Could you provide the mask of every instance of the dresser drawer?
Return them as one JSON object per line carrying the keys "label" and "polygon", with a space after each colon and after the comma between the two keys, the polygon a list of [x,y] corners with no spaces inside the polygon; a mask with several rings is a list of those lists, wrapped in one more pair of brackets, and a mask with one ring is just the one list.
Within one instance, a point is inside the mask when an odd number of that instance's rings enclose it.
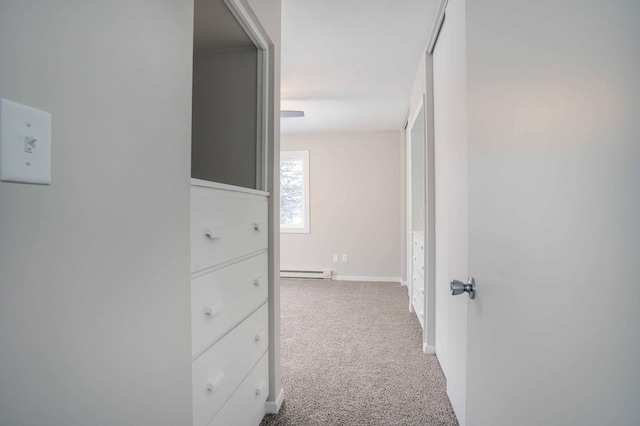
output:
{"label": "dresser drawer", "polygon": [[412,256],[412,262],[413,266],[417,269],[424,275],[424,254],[425,256],[424,247],[424,240],[422,235],[413,233]]}
{"label": "dresser drawer", "polygon": [[268,394],[268,354],[264,354],[258,363],[251,371],[229,400],[221,409],[214,419],[209,424],[209,426],[258,426],[265,414],[265,405]]}
{"label": "dresser drawer", "polygon": [[206,425],[216,414],[236,389],[259,359],[266,353],[268,346],[268,308],[266,302],[262,307],[237,326],[193,362],[192,369],[193,413],[195,425]]}
{"label": "dresser drawer", "polygon": [[420,274],[414,269],[413,273],[414,279],[419,279],[414,284],[412,294],[412,299],[411,299],[414,310],[419,320],[422,327],[424,328],[424,303],[425,291],[424,280]]}
{"label": "dresser drawer", "polygon": [[414,250],[420,250],[423,254],[424,252],[424,237],[422,234],[413,232],[412,235],[413,240]]}
{"label": "dresser drawer", "polygon": [[425,281],[424,277],[423,272],[419,270],[414,265],[412,275],[412,288],[416,288],[420,287],[424,288]]}
{"label": "dresser drawer", "polygon": [[195,355],[209,344],[218,339],[266,301],[268,296],[267,252],[217,270],[192,280],[191,296],[192,328],[192,355]]}
{"label": "dresser drawer", "polygon": [[191,271],[195,272],[268,247],[268,202],[266,196],[195,186],[191,186]]}
{"label": "dresser drawer", "polygon": [[419,309],[421,310],[416,310],[416,314],[417,316],[422,329],[424,330],[424,318],[425,316],[424,309]]}
{"label": "dresser drawer", "polygon": [[412,302],[415,312],[419,317],[422,312],[422,316],[424,316],[424,295],[418,289],[414,289],[412,298]]}

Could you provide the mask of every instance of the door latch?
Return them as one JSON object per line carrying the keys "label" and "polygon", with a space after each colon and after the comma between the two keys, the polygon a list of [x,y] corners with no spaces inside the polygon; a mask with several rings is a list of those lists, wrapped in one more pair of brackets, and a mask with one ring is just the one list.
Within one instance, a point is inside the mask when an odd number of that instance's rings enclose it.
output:
{"label": "door latch", "polygon": [[468,281],[466,284],[460,281],[456,280],[451,280],[450,285],[451,294],[455,296],[466,292],[469,294],[469,299],[474,299],[476,292],[476,286],[475,281],[473,277],[469,277]]}

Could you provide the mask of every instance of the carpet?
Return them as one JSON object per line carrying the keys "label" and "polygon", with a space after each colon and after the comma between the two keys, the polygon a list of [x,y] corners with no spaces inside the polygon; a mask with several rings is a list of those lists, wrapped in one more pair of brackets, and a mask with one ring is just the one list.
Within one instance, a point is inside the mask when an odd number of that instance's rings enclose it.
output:
{"label": "carpet", "polygon": [[260,426],[371,425],[458,425],[446,393],[446,382],[436,356],[422,354],[422,331],[416,316],[408,312],[409,301],[406,288],[397,283],[389,283],[283,279],[281,283],[281,353],[282,377],[285,401],[278,415],[267,415]]}

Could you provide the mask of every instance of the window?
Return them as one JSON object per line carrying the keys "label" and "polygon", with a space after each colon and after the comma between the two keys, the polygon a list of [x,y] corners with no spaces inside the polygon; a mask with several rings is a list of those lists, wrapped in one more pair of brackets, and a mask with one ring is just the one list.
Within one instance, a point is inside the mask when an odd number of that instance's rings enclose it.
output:
{"label": "window", "polygon": [[283,233],[309,233],[309,151],[285,151],[281,152],[280,169],[280,231]]}

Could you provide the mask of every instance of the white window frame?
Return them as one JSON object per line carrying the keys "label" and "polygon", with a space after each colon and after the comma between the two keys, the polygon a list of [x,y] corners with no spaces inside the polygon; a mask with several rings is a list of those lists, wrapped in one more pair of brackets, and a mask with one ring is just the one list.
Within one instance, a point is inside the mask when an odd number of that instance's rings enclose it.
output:
{"label": "white window frame", "polygon": [[303,205],[304,213],[303,211],[304,226],[300,227],[290,227],[280,226],[280,233],[310,233],[309,214],[310,185],[309,184],[309,151],[283,151],[279,154],[281,159],[303,159]]}

